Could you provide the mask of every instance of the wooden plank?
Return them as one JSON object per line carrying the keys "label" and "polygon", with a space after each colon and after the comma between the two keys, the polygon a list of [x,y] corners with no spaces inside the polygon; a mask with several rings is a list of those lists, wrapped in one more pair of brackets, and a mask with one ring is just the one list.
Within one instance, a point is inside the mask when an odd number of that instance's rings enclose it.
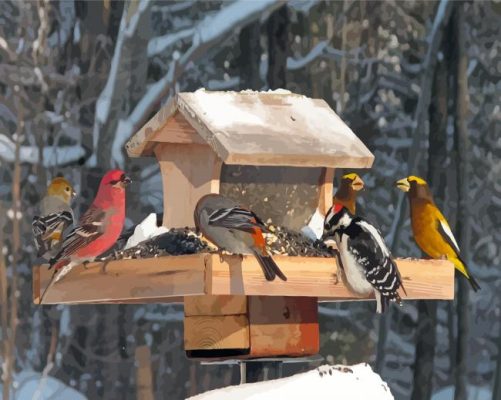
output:
{"label": "wooden plank", "polygon": [[208,145],[164,143],[155,146],[155,153],[160,166],[163,184],[164,212],[163,225],[169,227],[194,227],[193,211],[199,199],[206,194],[219,192],[219,180],[222,162]]}
{"label": "wooden plank", "polygon": [[176,113],[177,109],[177,103],[176,98],[172,98],[137,132],[133,135],[125,145],[127,152],[130,157],[139,157],[153,154],[153,144],[150,140],[151,136],[164,126],[168,119]]}
{"label": "wooden plank", "polygon": [[228,316],[186,316],[184,322],[184,346],[185,350],[205,350],[228,349],[249,349],[249,332],[248,319],[246,315],[230,315]]}
{"label": "wooden plank", "polygon": [[[179,296],[204,294],[205,284],[205,257],[201,255],[184,255],[186,256],[152,258],[137,260],[123,260],[108,262],[105,273],[101,272],[102,263],[93,263],[84,268],[84,266],[77,266],[63,279],[57,283],[46,293],[43,304],[94,303],[122,302],[126,303],[149,302],[149,300],[161,301],[167,297],[173,297],[179,300]],[[44,291],[52,276],[52,272],[42,266],[40,270],[40,294]]]}
{"label": "wooden plank", "polygon": [[170,143],[193,144],[206,144],[205,140],[201,138],[194,128],[189,124],[181,113],[177,112],[168,119],[163,127],[161,127],[154,133],[151,136],[148,140],[151,142],[160,143]]}
{"label": "wooden plank", "polygon": [[223,295],[219,296],[207,295],[201,296],[186,296],[184,299],[184,310],[185,316],[201,316],[234,315],[247,314],[247,300],[246,296],[233,296]]}
{"label": "wooden plank", "polygon": [[[288,296],[308,296],[343,300],[356,298],[344,287],[340,279],[336,284],[335,276],[337,269],[335,259],[327,258],[274,256],[275,261],[288,278],[286,282],[277,279],[271,282],[266,281],[256,260],[251,256],[244,256],[243,260],[236,256],[224,256],[222,262],[218,255],[213,255],[208,266],[209,271],[206,278],[210,280],[208,294],[214,294]],[[430,260],[396,259],[408,296],[402,295],[402,299],[431,299],[450,300],[454,298],[454,268],[451,262],[444,260]]]}
{"label": "wooden plank", "polygon": [[331,168],[323,168],[319,184],[319,192],[318,209],[325,217],[332,206],[333,200],[333,184],[335,169]]}
{"label": "wooden plank", "polygon": [[[336,267],[335,259],[327,258],[274,256],[274,259],[289,279],[285,282],[278,279],[270,283],[264,279],[261,268],[253,256],[244,256],[242,261],[239,256],[224,256],[222,262],[217,254],[202,253],[193,255],[173,256],[134,260],[121,260],[108,263],[106,274],[101,273],[101,263],[89,264],[86,269],[82,266],[77,266],[62,280],[56,284],[46,293],[44,304],[67,303],[140,303],[174,301],[179,301],[181,296],[212,295],[250,296],[254,295],[275,296],[303,296],[318,297],[322,300],[342,301],[359,299],[349,293],[340,280],[336,283],[335,275]],[[408,296],[402,295],[403,299],[425,299],[452,300],[454,296],[454,269],[453,264],[445,260],[396,259]],[[35,303],[53,275],[46,267],[34,268],[33,296]]]}
{"label": "wooden plank", "polygon": [[316,354],[319,350],[319,331],[317,297],[291,297],[249,296],[249,303],[250,340],[251,346],[250,357],[291,356],[304,356]]}

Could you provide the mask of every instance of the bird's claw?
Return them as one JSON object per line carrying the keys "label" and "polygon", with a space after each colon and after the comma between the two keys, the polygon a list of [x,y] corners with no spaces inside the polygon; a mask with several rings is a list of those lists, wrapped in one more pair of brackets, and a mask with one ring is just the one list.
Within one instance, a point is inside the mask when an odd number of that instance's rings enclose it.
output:
{"label": "bird's claw", "polygon": [[89,264],[89,261],[84,261],[82,264],[83,268],[87,270],[88,269],[87,265]]}
{"label": "bird's claw", "polygon": [[218,250],[218,253],[221,264],[222,263],[224,262],[224,257],[227,256],[231,255],[233,254],[229,252],[222,248]]}
{"label": "bird's claw", "polygon": [[106,262],[102,263],[100,272],[103,274],[106,274],[106,269],[108,262],[107,260]]}

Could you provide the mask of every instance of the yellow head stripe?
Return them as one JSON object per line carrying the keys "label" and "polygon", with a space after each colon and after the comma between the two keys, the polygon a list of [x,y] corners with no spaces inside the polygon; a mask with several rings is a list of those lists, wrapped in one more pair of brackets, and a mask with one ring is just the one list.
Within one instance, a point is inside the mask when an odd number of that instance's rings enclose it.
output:
{"label": "yellow head stripe", "polygon": [[410,182],[415,182],[420,185],[425,185],[428,183],[425,180],[417,176],[412,175],[406,178]]}
{"label": "yellow head stripe", "polygon": [[346,174],[341,178],[344,179],[348,179],[353,181],[354,180],[358,177],[358,174],[354,173],[348,173],[350,174]]}

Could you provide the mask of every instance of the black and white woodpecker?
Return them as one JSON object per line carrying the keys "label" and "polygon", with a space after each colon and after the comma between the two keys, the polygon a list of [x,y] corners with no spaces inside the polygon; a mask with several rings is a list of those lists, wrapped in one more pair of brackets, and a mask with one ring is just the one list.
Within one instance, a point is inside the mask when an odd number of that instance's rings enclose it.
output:
{"label": "black and white woodpecker", "polygon": [[327,215],[325,219],[323,241],[334,239],[338,248],[337,253],[338,273],[348,290],[358,297],[366,297],[374,292],[377,303],[377,313],[382,313],[386,311],[391,300],[401,305],[401,299],[397,289],[401,288],[406,293],[402,283],[400,273],[382,236],[376,227],[362,218],[351,214],[345,207],[334,206]]}

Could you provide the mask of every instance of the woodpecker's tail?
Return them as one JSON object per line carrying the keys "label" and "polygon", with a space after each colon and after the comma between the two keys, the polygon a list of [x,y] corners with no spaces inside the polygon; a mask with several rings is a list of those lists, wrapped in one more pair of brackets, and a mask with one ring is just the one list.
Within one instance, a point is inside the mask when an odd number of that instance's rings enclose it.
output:
{"label": "woodpecker's tail", "polygon": [[288,281],[286,277],[272,258],[271,256],[264,256],[260,254],[256,251],[253,252],[258,261],[262,269],[265,276],[266,280],[273,281],[275,278],[277,276],[284,281]]}

